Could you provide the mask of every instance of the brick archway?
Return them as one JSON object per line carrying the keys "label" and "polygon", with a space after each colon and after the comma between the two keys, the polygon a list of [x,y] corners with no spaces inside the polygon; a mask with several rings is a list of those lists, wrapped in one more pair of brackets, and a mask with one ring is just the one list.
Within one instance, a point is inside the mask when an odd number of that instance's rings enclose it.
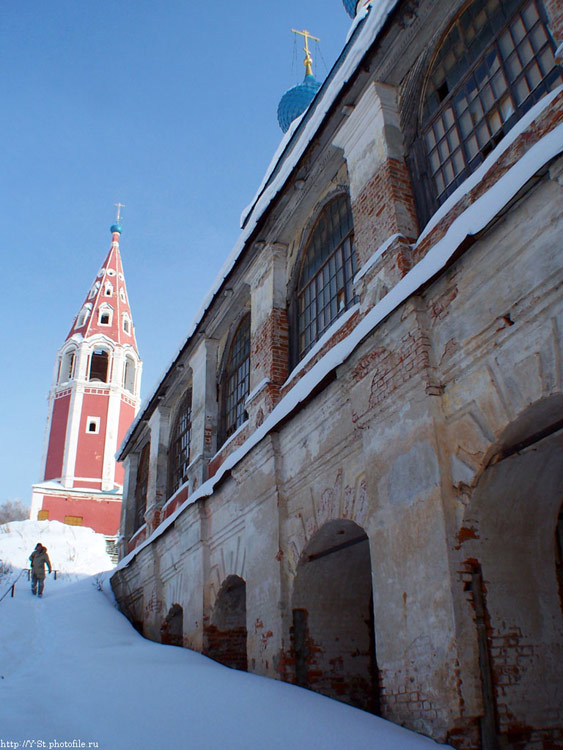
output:
{"label": "brick archway", "polygon": [[183,609],[180,604],[175,603],[170,608],[160,628],[161,638],[161,643],[176,646],[183,646]]}
{"label": "brick archway", "polygon": [[558,666],[563,659],[563,620],[561,606],[558,558],[560,543],[558,522],[563,500],[563,432],[558,424],[546,425],[546,418],[554,415],[546,402],[528,410],[504,431],[494,457],[482,474],[472,494],[458,538],[465,567],[465,589],[474,625],[476,674],[480,679],[482,704],[481,731],[483,746],[486,750],[508,743],[510,747],[523,747],[529,742],[562,741],[563,733],[558,727],[563,726],[563,680]]}
{"label": "brick archway", "polygon": [[205,629],[205,641],[204,654],[232,668],[247,671],[247,637],[246,614],[246,582],[237,575],[230,575],[225,580],[220,588],[210,620],[210,624]]}
{"label": "brick archway", "polygon": [[294,680],[298,684],[368,711],[379,713],[379,684],[375,648],[371,563],[368,537],[361,527],[349,520],[335,520],[327,523],[313,536],[301,556],[294,584],[292,607],[293,612],[292,643],[295,662]]}

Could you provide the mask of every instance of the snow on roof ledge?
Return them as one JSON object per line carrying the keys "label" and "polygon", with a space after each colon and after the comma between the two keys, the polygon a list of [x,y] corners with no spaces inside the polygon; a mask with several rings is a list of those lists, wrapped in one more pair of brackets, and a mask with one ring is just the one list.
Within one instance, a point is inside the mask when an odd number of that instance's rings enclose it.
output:
{"label": "snow on roof ledge", "polygon": [[[275,184],[281,183],[275,193],[280,189],[313,138],[345,83],[350,79],[367,51],[381,30],[387,18],[397,4],[398,0],[382,0],[376,8],[370,7],[356,17],[347,38],[347,43],[353,42],[338,67],[338,61],[310,106],[292,125],[282,140],[253,199],[241,217],[243,225],[252,218],[252,214],[256,213],[256,220],[262,214],[271,199],[262,200],[267,186],[280,162],[285,160],[281,172],[275,176]],[[284,152],[303,121],[306,121],[302,132],[297,135],[297,140],[292,151],[284,158]],[[361,25],[361,29],[354,41],[352,38]]]}
{"label": "snow on roof ledge", "polygon": [[[205,482],[194,492],[138,547],[121,560],[116,570],[126,567],[140,552],[168,529],[185,509],[197,500],[211,495],[216,485],[272,430],[296,408],[329,373],[345,361],[355,349],[376,327],[405,301],[427,283],[444,268],[467,237],[474,236],[484,229],[538,171],[563,151],[563,124],[560,124],[534,144],[504,175],[452,222],[446,233],[428,252],[367,314],[349,334],[325,354],[282,399],[264,421],[237,450],[228,456],[215,475]],[[544,97],[534,108],[536,117],[550,102],[553,97]],[[510,138],[512,131],[505,137]]]}
{"label": "snow on roof ledge", "polygon": [[[116,455],[117,460],[121,459],[126,446],[169,371],[189,341],[224,281],[232,269],[266,209],[283,186],[316,133],[344,85],[351,77],[397,4],[399,0],[381,0],[376,8],[371,7],[369,13],[354,26],[355,38],[349,40],[350,46],[331,80],[324,83],[308,110],[295,121],[282,139],[253,200],[241,218],[245,224],[240,236],[224,263],[195,316],[182,343],[163,372],[154,389],[143,402],[136,417],[128,430]],[[297,139],[289,155],[285,153],[295,135]],[[280,163],[281,169],[273,176]],[[295,133],[303,126],[301,133]]]}

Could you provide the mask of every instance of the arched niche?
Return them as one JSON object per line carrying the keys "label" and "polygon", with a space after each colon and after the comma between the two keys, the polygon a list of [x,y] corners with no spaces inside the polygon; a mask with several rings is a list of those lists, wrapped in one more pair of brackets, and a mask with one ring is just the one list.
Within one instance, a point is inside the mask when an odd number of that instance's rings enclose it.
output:
{"label": "arched niche", "polygon": [[246,582],[237,575],[230,575],[224,581],[218,593],[210,620],[210,624],[205,628],[205,654],[229,667],[245,671],[247,670],[247,637],[246,614]]}
{"label": "arched niche", "polygon": [[532,731],[543,731],[548,738],[555,731],[553,717],[563,703],[563,679],[560,665],[563,661],[563,624],[561,590],[561,513],[563,498],[563,439],[561,397],[553,397],[532,405],[505,429],[471,496],[458,537],[467,573],[465,585],[475,626],[477,666],[483,705],[481,722],[484,747],[496,747],[499,742],[528,742]]}
{"label": "arched niche", "polygon": [[334,520],[325,524],[310,540],[301,557],[294,582],[292,602],[292,637],[295,660],[295,683],[371,712],[379,713],[379,682],[376,656],[371,559],[368,537],[360,526],[350,520]]}
{"label": "arched niche", "polygon": [[174,603],[170,608],[160,628],[161,640],[163,644],[178,646],[183,646],[183,608],[178,603]]}

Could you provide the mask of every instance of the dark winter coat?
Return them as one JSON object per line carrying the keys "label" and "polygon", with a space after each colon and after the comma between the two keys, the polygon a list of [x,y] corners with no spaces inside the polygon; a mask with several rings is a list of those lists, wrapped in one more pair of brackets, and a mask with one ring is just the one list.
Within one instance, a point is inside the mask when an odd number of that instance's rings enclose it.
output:
{"label": "dark winter coat", "polygon": [[39,579],[45,578],[45,565],[47,565],[50,574],[52,569],[50,560],[46,548],[39,544],[29,557],[31,562],[32,572],[35,577]]}

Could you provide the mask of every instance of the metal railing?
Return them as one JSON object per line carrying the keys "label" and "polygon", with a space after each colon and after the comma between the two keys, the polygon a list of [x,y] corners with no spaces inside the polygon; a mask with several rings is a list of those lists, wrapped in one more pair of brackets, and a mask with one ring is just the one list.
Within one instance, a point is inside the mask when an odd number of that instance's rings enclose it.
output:
{"label": "metal railing", "polygon": [[[15,579],[9,584],[7,589],[0,597],[0,602],[2,602],[7,595],[11,592],[11,598],[13,598],[15,594],[15,590],[16,584],[24,573],[26,573],[28,583],[31,579],[31,567],[26,569],[21,569],[19,573]],[[52,571],[55,581],[57,578],[57,570],[52,569],[51,573]]]}

